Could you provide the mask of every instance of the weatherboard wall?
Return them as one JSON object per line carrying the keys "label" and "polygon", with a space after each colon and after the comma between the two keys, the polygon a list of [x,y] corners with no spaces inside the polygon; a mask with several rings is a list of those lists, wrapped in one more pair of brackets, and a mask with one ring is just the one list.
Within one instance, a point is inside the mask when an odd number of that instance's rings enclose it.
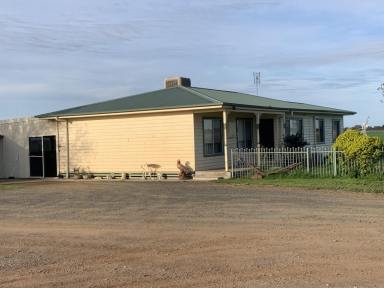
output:
{"label": "weatherboard wall", "polygon": [[[220,112],[215,113],[195,113],[195,149],[196,153],[195,156],[196,170],[202,171],[207,170],[224,169],[225,163],[224,154],[215,156],[204,156],[203,131],[203,119],[213,117],[222,119],[224,113]],[[230,112],[227,121],[227,134],[228,160],[230,166],[231,164],[230,150],[237,148],[237,119],[248,118],[253,120],[253,148],[257,147],[257,137],[256,118],[255,113],[234,112]],[[276,146],[279,146],[282,142],[282,131],[280,118],[276,115],[265,113],[261,115],[263,119],[274,119],[274,138]]]}
{"label": "weatherboard wall", "polygon": [[[332,133],[332,120],[336,120],[340,121],[340,132],[342,132],[344,128],[343,121],[343,117],[338,115],[306,114],[295,114],[293,115],[286,115],[287,119],[291,118],[302,119],[303,121],[303,136],[305,141],[309,144],[315,146],[329,146],[333,144]],[[315,136],[315,119],[324,119],[324,131],[325,141],[322,143],[316,143]]]}
{"label": "weatherboard wall", "polygon": [[[142,172],[144,164],[156,164],[161,167],[157,171],[172,172],[178,172],[176,163],[179,158],[183,163],[188,161],[193,169],[195,167],[194,150],[193,116],[192,112],[173,112],[175,113],[141,114],[128,116],[115,116],[73,119],[69,121],[69,169],[72,174],[74,168],[95,173],[101,173]],[[66,124],[61,122],[60,129],[60,173],[65,174],[67,169],[66,136]]]}
{"label": "weatherboard wall", "polygon": [[213,156],[204,156],[204,146],[203,139],[204,135],[203,130],[203,118],[218,118],[222,119],[223,112],[216,112],[214,113],[199,113],[194,115],[194,134],[195,156],[196,170],[199,171],[220,169],[224,169],[224,154],[217,155]]}

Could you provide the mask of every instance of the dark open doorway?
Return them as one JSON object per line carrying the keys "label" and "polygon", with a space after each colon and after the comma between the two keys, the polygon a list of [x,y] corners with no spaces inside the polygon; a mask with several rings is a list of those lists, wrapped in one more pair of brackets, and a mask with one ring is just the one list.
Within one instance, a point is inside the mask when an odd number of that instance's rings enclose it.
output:
{"label": "dark open doorway", "polygon": [[274,147],[274,120],[272,119],[260,119],[259,131],[260,137],[260,141],[261,147],[270,148]]}
{"label": "dark open doorway", "polygon": [[42,137],[29,137],[29,146],[30,168],[30,177],[57,177],[57,170],[56,147],[56,136],[44,136]]}

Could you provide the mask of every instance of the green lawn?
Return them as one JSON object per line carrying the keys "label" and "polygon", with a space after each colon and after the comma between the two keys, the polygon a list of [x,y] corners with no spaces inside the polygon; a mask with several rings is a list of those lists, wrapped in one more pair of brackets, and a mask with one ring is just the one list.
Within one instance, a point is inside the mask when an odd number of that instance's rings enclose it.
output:
{"label": "green lawn", "polygon": [[384,130],[379,130],[381,131],[367,131],[367,134],[370,136],[375,137],[379,137],[384,140]]}
{"label": "green lawn", "polygon": [[238,179],[220,180],[219,183],[233,184],[238,185],[252,185],[261,186],[266,185],[282,187],[297,187],[311,189],[324,189],[339,190],[363,192],[384,193],[384,181],[377,178],[368,179],[370,178],[361,179],[347,178],[301,178],[285,176],[277,176],[275,177],[269,177],[257,180],[249,179]]}
{"label": "green lawn", "polygon": [[20,185],[10,184],[4,184],[0,183],[0,191],[3,190],[11,190],[13,189],[20,188]]}

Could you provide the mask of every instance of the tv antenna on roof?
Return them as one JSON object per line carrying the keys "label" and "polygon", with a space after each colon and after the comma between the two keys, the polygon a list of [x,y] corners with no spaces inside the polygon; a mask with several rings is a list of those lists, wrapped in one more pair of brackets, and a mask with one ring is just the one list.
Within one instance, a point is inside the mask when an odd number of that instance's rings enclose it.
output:
{"label": "tv antenna on roof", "polygon": [[253,72],[253,76],[254,84],[256,88],[256,95],[259,96],[259,92],[261,84],[261,73],[259,72]]}

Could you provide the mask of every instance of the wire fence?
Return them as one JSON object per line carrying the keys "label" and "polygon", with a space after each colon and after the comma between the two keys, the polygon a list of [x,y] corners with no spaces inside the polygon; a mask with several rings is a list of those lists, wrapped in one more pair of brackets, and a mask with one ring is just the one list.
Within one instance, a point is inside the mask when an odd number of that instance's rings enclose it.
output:
{"label": "wire fence", "polygon": [[258,173],[262,173],[266,174],[284,172],[294,172],[313,177],[339,177],[353,175],[359,175],[363,167],[365,174],[384,175],[384,148],[381,152],[381,158],[377,160],[368,160],[368,165],[362,167],[360,163],[355,159],[346,159],[344,151],[336,151],[329,147],[306,147],[304,148],[263,148],[241,149],[231,149],[231,172],[232,178],[243,178],[250,177]]}

